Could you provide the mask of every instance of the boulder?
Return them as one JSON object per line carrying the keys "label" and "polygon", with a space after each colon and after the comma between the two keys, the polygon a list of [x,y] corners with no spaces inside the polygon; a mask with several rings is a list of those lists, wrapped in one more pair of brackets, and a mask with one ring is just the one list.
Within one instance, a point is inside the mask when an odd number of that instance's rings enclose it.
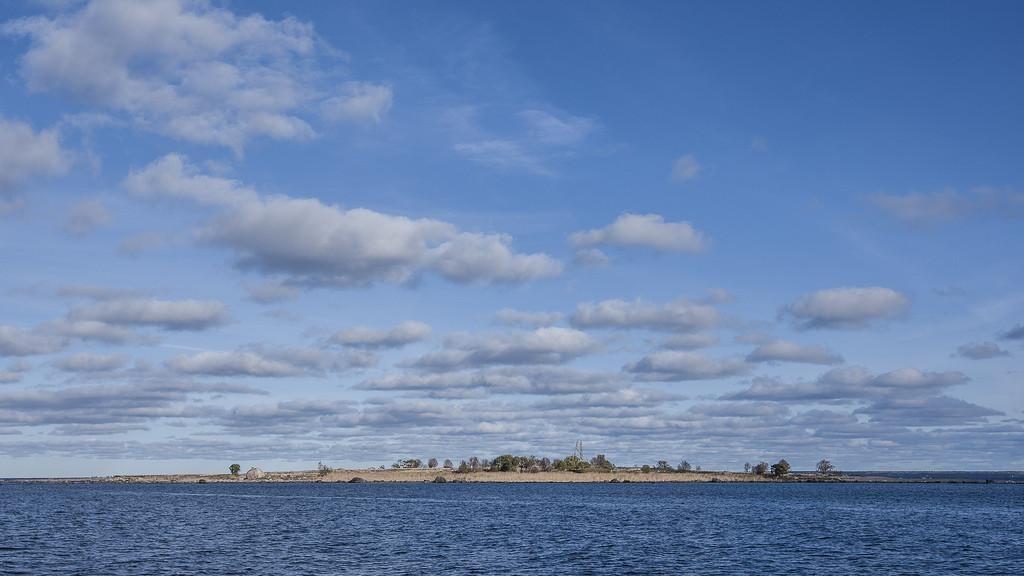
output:
{"label": "boulder", "polygon": [[433,483],[446,483],[447,479],[443,476],[439,475],[434,478]]}
{"label": "boulder", "polygon": [[357,476],[352,478],[347,482],[350,483],[364,483],[368,482],[365,478],[359,477]]}
{"label": "boulder", "polygon": [[266,473],[257,467],[253,467],[248,470],[245,474],[245,480],[258,480],[266,478]]}

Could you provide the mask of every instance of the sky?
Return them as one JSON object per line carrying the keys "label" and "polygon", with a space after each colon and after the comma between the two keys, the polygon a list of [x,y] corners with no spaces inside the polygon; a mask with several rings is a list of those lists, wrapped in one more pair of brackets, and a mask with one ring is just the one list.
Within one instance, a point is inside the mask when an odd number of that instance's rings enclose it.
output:
{"label": "sky", "polygon": [[744,463],[785,459],[801,470],[826,457],[842,470],[1024,469],[1024,157],[1024,40],[1020,2],[356,2],[152,0],[0,2],[0,477],[223,471],[233,462],[270,469],[387,465],[400,458],[488,458],[503,453],[566,456],[580,439],[588,456],[602,452],[619,465],[686,460],[707,469],[741,470]]}

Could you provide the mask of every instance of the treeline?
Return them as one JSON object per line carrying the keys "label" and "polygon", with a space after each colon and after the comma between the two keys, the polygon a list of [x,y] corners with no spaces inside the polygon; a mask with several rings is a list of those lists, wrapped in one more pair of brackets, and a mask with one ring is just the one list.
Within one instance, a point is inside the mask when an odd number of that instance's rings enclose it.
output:
{"label": "treeline", "polygon": [[[562,458],[554,458],[503,454],[492,459],[473,457],[461,461],[456,467],[450,459],[445,459],[442,468],[452,470],[457,473],[486,472],[512,472],[533,473],[557,471],[582,472],[587,471],[613,471],[617,467],[601,453],[588,460],[575,455]],[[416,469],[424,467],[422,459],[403,459],[392,464],[393,469]],[[430,458],[424,466],[430,470],[439,467],[437,458]]]}
{"label": "treeline", "polygon": [[[533,473],[557,471],[576,472],[606,472],[621,469],[606,458],[604,454],[599,454],[588,460],[576,455],[552,459],[547,457],[523,456],[504,454],[491,459],[472,457],[456,465],[449,459],[445,459],[441,465],[436,458],[431,458],[425,463],[419,459],[402,459],[391,465],[395,469],[435,469],[439,467],[459,473],[490,472],[508,472]],[[771,464],[763,461],[753,465],[747,462],[744,466],[744,472],[766,477],[784,477],[791,473],[791,465],[786,459],[780,459],[777,463]],[[645,473],[681,473],[702,472],[702,467],[693,465],[685,459],[675,466],[664,460],[659,460],[653,466],[648,464],[629,468]],[[828,459],[823,459],[816,465],[816,471],[824,476],[839,473]]]}

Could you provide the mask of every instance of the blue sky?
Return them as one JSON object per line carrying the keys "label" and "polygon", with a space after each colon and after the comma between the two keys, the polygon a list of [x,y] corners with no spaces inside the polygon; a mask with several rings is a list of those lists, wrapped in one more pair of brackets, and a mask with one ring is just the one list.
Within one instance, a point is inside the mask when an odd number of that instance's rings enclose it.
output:
{"label": "blue sky", "polygon": [[577,440],[623,464],[682,459],[719,470],[785,457],[802,469],[826,456],[845,469],[1020,469],[1024,445],[1022,248],[1024,83],[1017,71],[1024,52],[1018,3],[647,3],[318,3],[97,0],[0,4],[0,477],[222,469],[232,461],[267,468],[386,464],[403,457],[467,458],[509,452],[562,456]]}

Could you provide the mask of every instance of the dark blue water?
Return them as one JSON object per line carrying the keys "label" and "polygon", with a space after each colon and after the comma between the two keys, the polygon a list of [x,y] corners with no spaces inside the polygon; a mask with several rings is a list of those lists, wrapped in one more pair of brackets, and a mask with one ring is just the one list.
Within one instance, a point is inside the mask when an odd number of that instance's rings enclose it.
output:
{"label": "dark blue water", "polygon": [[0,484],[0,574],[165,575],[212,574],[450,574],[683,573],[1024,574],[1024,485],[860,484],[597,484],[585,485],[403,484],[62,485],[54,484]]}

